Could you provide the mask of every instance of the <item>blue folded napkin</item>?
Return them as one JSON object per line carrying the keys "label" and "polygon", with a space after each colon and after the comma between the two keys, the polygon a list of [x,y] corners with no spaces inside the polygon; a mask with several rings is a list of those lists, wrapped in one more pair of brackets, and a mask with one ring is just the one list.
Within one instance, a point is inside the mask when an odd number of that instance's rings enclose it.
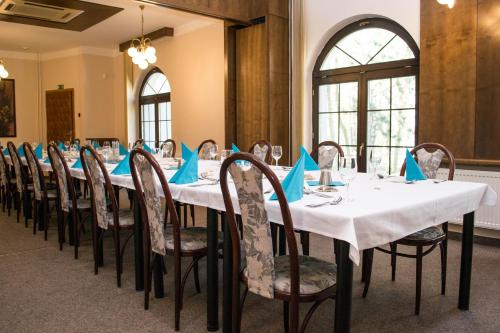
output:
{"label": "blue folded napkin", "polygon": [[183,160],[187,161],[191,155],[192,155],[193,151],[189,149],[189,147],[183,143],[181,145],[182,155],[181,155]]}
{"label": "blue folded napkin", "polygon": [[58,148],[60,151],[65,151],[67,150],[63,143],[59,143]]}
{"label": "blue folded napkin", "polygon": [[21,144],[18,148],[17,150],[18,152],[19,157],[24,157],[25,155],[24,146]]}
{"label": "blue folded napkin", "polygon": [[5,148],[3,152],[4,155],[6,156],[10,155],[10,153],[8,149],[9,148]]}
{"label": "blue folded napkin", "polygon": [[76,162],[72,165],[72,168],[81,169],[82,169],[82,163],[80,158],[78,158]]}
{"label": "blue folded napkin", "polygon": [[144,150],[151,154],[153,154],[153,151],[145,142],[142,147]]}
{"label": "blue folded napkin", "polygon": [[[329,185],[327,186],[344,186],[346,185],[342,182],[338,181],[331,181]],[[320,186],[319,181],[307,181],[308,185],[311,186]]]}
{"label": "blue folded napkin", "polygon": [[50,163],[50,158],[48,157],[42,162],[45,163],[50,164],[51,162]]}
{"label": "blue folded napkin", "polygon": [[122,155],[128,155],[129,153],[127,149],[120,143],[119,146],[119,154]]}
{"label": "blue folded napkin", "polygon": [[426,180],[427,178],[423,173],[422,171],[408,149],[406,149],[406,179],[407,181],[411,181]]}
{"label": "blue folded napkin", "polygon": [[240,149],[233,143],[231,147],[234,154],[235,153],[239,153],[240,151]]}
{"label": "blue folded napkin", "polygon": [[[303,154],[301,156],[292,169],[285,178],[282,183],[282,187],[288,202],[293,202],[302,199],[303,195],[304,181],[304,177],[305,159]],[[270,200],[277,200],[277,196],[275,192],[271,197]]]}
{"label": "blue folded napkin", "polygon": [[318,165],[307,151],[304,146],[301,146],[300,152],[302,156],[303,154],[305,158],[305,170],[308,171],[320,170],[319,166]]}
{"label": "blue folded napkin", "polygon": [[42,153],[43,148],[42,144],[39,144],[35,149],[35,155],[37,158],[38,159],[42,159],[43,157],[43,151]]}
{"label": "blue folded napkin", "polygon": [[92,147],[95,149],[100,148],[100,146],[99,142],[95,141],[92,143]]}
{"label": "blue folded napkin", "polygon": [[111,174],[116,175],[127,175],[131,174],[129,160],[130,162],[130,154],[127,154],[124,159],[120,161],[116,167],[112,170]]}
{"label": "blue folded napkin", "polygon": [[188,159],[181,167],[173,176],[168,183],[184,184],[195,183],[198,179],[198,149],[195,149],[189,157]]}

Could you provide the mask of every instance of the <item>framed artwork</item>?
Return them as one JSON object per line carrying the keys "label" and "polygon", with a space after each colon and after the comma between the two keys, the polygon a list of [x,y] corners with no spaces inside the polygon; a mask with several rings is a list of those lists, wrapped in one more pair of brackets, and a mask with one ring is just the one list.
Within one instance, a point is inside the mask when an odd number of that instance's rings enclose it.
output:
{"label": "framed artwork", "polygon": [[13,79],[2,79],[0,82],[0,137],[16,137],[16,121],[15,98],[15,83]]}

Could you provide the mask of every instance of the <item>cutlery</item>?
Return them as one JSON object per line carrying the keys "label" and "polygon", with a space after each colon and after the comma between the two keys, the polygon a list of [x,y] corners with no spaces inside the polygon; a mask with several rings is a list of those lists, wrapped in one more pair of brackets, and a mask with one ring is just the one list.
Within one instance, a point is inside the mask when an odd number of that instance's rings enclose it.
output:
{"label": "cutlery", "polygon": [[314,191],[310,189],[306,189],[305,187],[304,192],[304,194],[309,195],[314,195],[323,198],[333,198],[335,197],[324,193]]}
{"label": "cutlery", "polygon": [[213,181],[205,183],[195,183],[187,185],[189,187],[195,187],[208,186],[217,185],[219,182],[219,180],[215,181]]}
{"label": "cutlery", "polygon": [[435,179],[434,178],[433,183],[436,184],[442,183],[447,181],[447,179]]}
{"label": "cutlery", "polygon": [[336,205],[338,204],[342,201],[342,197],[338,197],[338,198],[332,201],[323,202],[323,203],[310,204],[306,205],[306,207],[313,208],[322,207],[328,205]]}

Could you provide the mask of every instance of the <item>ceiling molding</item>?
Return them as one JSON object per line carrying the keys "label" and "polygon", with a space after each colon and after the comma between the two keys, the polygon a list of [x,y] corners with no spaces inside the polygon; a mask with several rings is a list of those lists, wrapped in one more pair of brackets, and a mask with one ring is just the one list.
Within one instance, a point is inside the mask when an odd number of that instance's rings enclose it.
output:
{"label": "ceiling molding", "polygon": [[216,24],[219,22],[201,21],[193,21],[184,24],[176,28],[174,36],[179,36],[198,30],[206,27],[212,25]]}
{"label": "ceiling molding", "polygon": [[61,58],[76,56],[85,54],[86,55],[92,55],[110,57],[115,57],[119,55],[118,51],[111,49],[100,48],[84,46],[82,47],[78,47],[70,49],[52,52],[44,53],[41,56],[41,60],[44,61],[56,59]]}
{"label": "ceiling molding", "polygon": [[38,53],[26,52],[11,51],[5,50],[0,50],[0,58],[5,59],[27,60],[32,60],[36,61],[38,58]]}

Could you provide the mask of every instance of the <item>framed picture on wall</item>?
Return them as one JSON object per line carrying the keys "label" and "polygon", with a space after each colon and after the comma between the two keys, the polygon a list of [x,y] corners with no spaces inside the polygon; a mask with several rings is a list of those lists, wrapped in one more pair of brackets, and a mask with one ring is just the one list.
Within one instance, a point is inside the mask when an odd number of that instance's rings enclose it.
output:
{"label": "framed picture on wall", "polygon": [[13,79],[2,79],[0,82],[0,137],[16,137],[16,121],[15,98],[15,83]]}

